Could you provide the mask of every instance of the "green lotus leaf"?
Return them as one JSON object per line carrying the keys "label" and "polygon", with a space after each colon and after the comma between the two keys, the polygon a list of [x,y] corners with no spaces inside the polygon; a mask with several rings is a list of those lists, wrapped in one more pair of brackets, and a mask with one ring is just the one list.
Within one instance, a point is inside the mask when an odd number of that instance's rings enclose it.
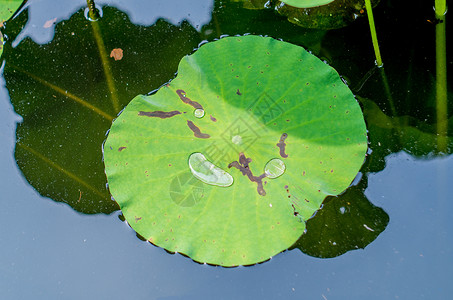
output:
{"label": "green lotus leaf", "polygon": [[308,8],[325,5],[330,3],[334,1],[335,0],[285,0],[281,2],[283,2],[291,6],[299,8]]}
{"label": "green lotus leaf", "polygon": [[[24,1],[22,0],[0,0],[0,28],[2,28],[4,22],[11,18],[12,15],[14,14]],[[3,48],[4,38],[2,32],[0,32],[0,56],[1,56],[3,52]]]}
{"label": "green lotus leaf", "polygon": [[182,253],[199,262],[225,266],[249,265],[267,260],[295,243],[305,230],[305,223],[320,207],[326,196],[339,194],[348,187],[362,165],[367,148],[366,128],[360,107],[352,94],[334,69],[300,47],[270,38],[249,35],[240,37],[228,37],[201,46],[194,54],[184,57],[179,64],[177,77],[150,96],[140,95],[134,98],[113,123],[104,146],[105,169],[111,193],[120,206],[126,219],[136,232],[154,244],[170,251]]}
{"label": "green lotus leaf", "polygon": [[3,46],[4,40],[3,35],[0,31],[0,56],[2,55],[3,51]]}
{"label": "green lotus leaf", "polygon": [[17,10],[21,5],[21,4],[26,1],[20,0],[0,0],[0,24],[7,20],[11,18],[11,17]]}

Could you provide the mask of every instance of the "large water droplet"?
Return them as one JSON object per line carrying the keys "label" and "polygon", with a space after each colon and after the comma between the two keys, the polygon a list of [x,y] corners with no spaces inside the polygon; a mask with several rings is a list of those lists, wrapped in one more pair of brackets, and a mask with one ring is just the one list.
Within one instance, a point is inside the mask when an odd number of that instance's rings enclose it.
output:
{"label": "large water droplet", "polygon": [[276,158],[274,158],[267,163],[264,170],[267,177],[272,179],[280,176],[285,172],[286,166],[284,162],[280,159]]}
{"label": "large water droplet", "polygon": [[197,118],[201,118],[205,115],[205,111],[202,109],[195,109],[194,114],[195,117]]}
{"label": "large water droplet", "polygon": [[227,187],[233,185],[233,177],[229,174],[206,159],[204,155],[200,153],[194,153],[189,156],[188,164],[191,171],[194,176],[201,181],[207,184],[212,185],[223,187]]}

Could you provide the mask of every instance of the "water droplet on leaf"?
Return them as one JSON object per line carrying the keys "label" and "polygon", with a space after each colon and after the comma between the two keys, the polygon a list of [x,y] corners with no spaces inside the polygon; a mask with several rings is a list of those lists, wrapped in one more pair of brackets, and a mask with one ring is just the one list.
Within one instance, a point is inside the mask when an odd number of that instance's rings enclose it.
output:
{"label": "water droplet on leaf", "polygon": [[233,178],[230,174],[226,172],[209,161],[206,158],[202,153],[194,153],[189,156],[189,167],[193,175],[198,179],[203,182],[207,184],[212,185],[223,187],[227,187],[233,185]]}
{"label": "water droplet on leaf", "polygon": [[194,114],[195,117],[197,118],[201,118],[205,115],[205,111],[202,109],[195,109]]}
{"label": "water droplet on leaf", "polygon": [[280,176],[285,172],[286,166],[284,162],[280,159],[276,158],[274,158],[267,163],[264,170],[267,177],[272,179]]}

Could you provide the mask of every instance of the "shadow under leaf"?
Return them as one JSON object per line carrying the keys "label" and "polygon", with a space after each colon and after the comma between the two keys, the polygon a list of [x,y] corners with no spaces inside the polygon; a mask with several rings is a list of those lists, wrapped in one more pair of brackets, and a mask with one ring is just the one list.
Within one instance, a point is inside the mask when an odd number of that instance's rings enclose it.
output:
{"label": "shadow under leaf", "polygon": [[[112,121],[123,107],[138,94],[144,94],[173,78],[179,61],[185,55],[191,53],[200,41],[199,33],[185,21],[181,26],[174,26],[162,20],[149,28],[131,24],[126,14],[106,5],[102,19],[97,22],[90,22],[84,16],[83,10],[79,10],[68,20],[57,24],[54,39],[48,44],[40,45],[27,38],[23,40],[14,48],[7,42],[3,57],[6,62],[4,73],[7,88],[15,111],[23,117],[23,122],[17,125],[15,157],[18,165],[27,180],[41,195],[69,205],[77,211],[88,214],[99,213],[110,213],[119,209],[117,203],[111,200],[106,184],[101,146]],[[5,32],[12,42],[28,21],[27,10],[9,23]],[[113,49],[122,49],[123,58],[109,57]]]}
{"label": "shadow under leaf", "polygon": [[317,212],[316,216],[308,221],[306,232],[296,243],[291,249],[298,248],[304,253],[311,256],[321,258],[332,258],[343,254],[351,250],[362,249],[375,240],[385,229],[389,221],[389,217],[383,209],[375,206],[369,202],[364,193],[367,183],[367,178],[363,177],[357,186],[352,186],[341,195],[336,197],[329,197],[325,199],[323,208]]}

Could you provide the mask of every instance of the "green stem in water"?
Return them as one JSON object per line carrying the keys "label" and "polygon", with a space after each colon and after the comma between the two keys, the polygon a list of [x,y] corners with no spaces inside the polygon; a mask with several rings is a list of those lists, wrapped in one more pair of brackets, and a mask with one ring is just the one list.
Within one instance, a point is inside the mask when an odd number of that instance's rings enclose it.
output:
{"label": "green stem in water", "polygon": [[90,22],[92,27],[93,33],[99,52],[99,54],[102,64],[106,81],[111,98],[114,111],[119,112],[120,108],[119,101],[109,61],[108,56],[104,42],[102,37],[100,25],[96,21],[100,19],[99,11],[95,8],[95,4],[93,0],[87,0],[87,4],[89,9],[89,17],[92,22]]}
{"label": "green stem in water", "polygon": [[435,0],[435,10],[436,16],[444,16],[447,10],[446,4],[446,0]]}
{"label": "green stem in water", "polygon": [[120,109],[119,99],[117,94],[117,90],[115,86],[115,83],[111,69],[110,63],[108,59],[109,56],[106,49],[102,36],[100,27],[98,22],[90,22],[93,30],[93,34],[98,48],[99,54],[104,72],[105,77],[113,107],[114,111],[117,113]]}
{"label": "green stem in water", "polygon": [[437,117],[438,151],[445,153],[447,152],[447,137],[448,127],[447,104],[447,72],[446,65],[447,67],[446,50],[446,0],[435,0],[435,13],[437,21],[436,30],[436,113]]}
{"label": "green stem in water", "polygon": [[87,0],[87,5],[89,9],[89,15],[90,19],[94,21],[100,18],[100,17],[99,13],[95,6],[94,0]]}
{"label": "green stem in water", "polygon": [[370,29],[372,40],[373,45],[376,58],[376,63],[378,67],[381,67],[383,64],[380,53],[377,37],[372,9],[371,1],[369,0],[365,0],[365,5],[367,13]]}

